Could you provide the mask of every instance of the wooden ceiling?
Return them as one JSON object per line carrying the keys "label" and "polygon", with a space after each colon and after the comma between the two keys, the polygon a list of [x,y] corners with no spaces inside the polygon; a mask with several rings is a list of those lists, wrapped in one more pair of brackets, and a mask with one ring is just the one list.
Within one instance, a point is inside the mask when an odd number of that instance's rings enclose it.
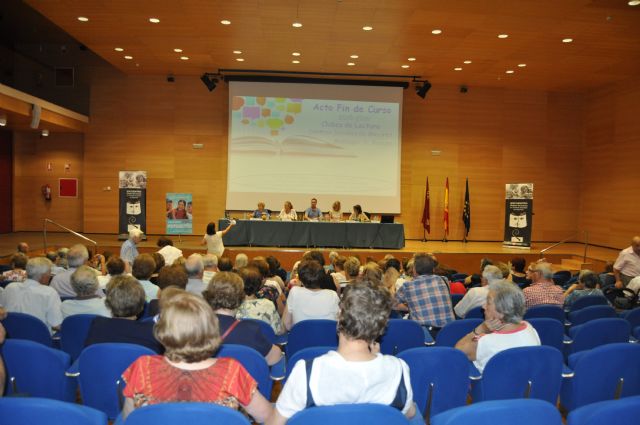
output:
{"label": "wooden ceiling", "polygon": [[[419,75],[435,84],[490,86],[559,91],[582,91],[640,75],[640,6],[630,7],[625,0],[251,0],[218,1],[214,0],[25,0],[36,10],[119,69],[128,74],[152,74],[199,75],[204,72],[214,72],[221,68],[376,74]],[[151,16],[160,19],[160,24],[149,23]],[[88,22],[77,21],[78,15],[89,18]],[[372,25],[373,31],[362,31],[364,25]],[[304,25],[300,28],[291,27],[296,20]],[[563,38],[573,38],[573,43],[562,43]],[[443,30],[441,35],[432,35],[434,29]],[[498,34],[509,34],[507,39],[498,39]],[[114,47],[123,47],[125,52],[115,52]],[[293,51],[302,53],[298,59],[292,56]],[[231,21],[231,25],[221,25],[223,19]],[[173,48],[183,49],[183,53],[174,53]]]}

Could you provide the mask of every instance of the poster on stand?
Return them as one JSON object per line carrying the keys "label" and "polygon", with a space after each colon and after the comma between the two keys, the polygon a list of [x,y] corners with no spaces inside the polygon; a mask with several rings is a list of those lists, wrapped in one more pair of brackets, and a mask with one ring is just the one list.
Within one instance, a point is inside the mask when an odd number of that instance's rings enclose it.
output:
{"label": "poster on stand", "polygon": [[146,171],[119,171],[119,239],[128,239],[129,231],[135,228],[139,229],[146,233],[146,199],[147,177]]}
{"label": "poster on stand", "polygon": [[505,227],[503,247],[530,249],[531,245],[532,225],[533,191],[533,183],[513,183],[506,185]]}
{"label": "poster on stand", "polygon": [[192,222],[193,224],[193,213],[192,194],[186,193],[166,193],[166,234],[189,235],[193,233]]}

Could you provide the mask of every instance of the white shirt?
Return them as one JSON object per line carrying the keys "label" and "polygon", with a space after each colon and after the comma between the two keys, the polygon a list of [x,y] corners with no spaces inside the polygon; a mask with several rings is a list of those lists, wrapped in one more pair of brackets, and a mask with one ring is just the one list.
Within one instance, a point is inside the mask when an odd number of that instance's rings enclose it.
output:
{"label": "white shirt", "polygon": [[639,293],[640,289],[640,276],[633,278],[626,287],[626,288],[631,290],[637,294]]}
{"label": "white shirt", "polygon": [[190,278],[189,278],[186,286],[186,290],[197,295],[202,296],[202,292],[207,289],[207,284],[204,283],[202,279]]}
{"label": "white shirt", "polygon": [[145,298],[146,302],[150,302],[151,300],[159,298],[158,297],[158,292],[160,288],[158,286],[147,280],[139,280],[139,282],[142,286],[144,290],[145,294]]}
{"label": "white shirt", "polygon": [[224,246],[222,238],[222,231],[218,231],[213,235],[209,235],[205,234],[204,237],[207,247],[207,253],[216,255],[217,257],[221,257],[224,251]]}
{"label": "white shirt", "polygon": [[283,209],[279,212],[278,218],[284,221],[293,221],[297,220],[297,214],[295,210],[291,209],[289,213],[285,213],[287,212]]}
{"label": "white shirt", "polygon": [[169,266],[172,265],[175,260],[183,255],[181,250],[170,245],[166,245],[157,252],[162,255],[165,261],[165,264]]}
{"label": "white shirt", "polygon": [[60,298],[57,292],[52,288],[31,279],[28,279],[23,282],[16,282],[9,284],[1,294],[0,304],[9,312],[16,312],[29,314],[36,317],[45,323],[48,328],[57,327],[62,323],[61,304]]}
{"label": "white shirt", "polygon": [[614,269],[618,270],[621,274],[633,277],[640,276],[640,257],[633,250],[631,246],[630,247],[623,249],[620,253],[614,265]]}
{"label": "white shirt", "polygon": [[481,306],[485,303],[489,290],[487,286],[480,287],[475,287],[470,289],[458,303],[454,308],[455,312],[459,317],[464,318],[467,313],[472,309]]}
{"label": "white shirt", "polygon": [[[402,411],[405,415],[411,406],[413,399],[408,365],[403,361],[393,356],[378,354],[373,360],[361,362],[347,361],[337,351],[331,351],[326,354],[315,359],[312,368],[309,386],[316,406],[324,406],[342,404],[356,404],[369,403],[391,405],[395,398],[401,377],[404,376],[404,382],[407,392],[406,403]],[[276,403],[276,408],[281,415],[288,418],[305,408],[307,400],[307,385],[305,360],[296,363]]]}
{"label": "white shirt", "polygon": [[339,308],[338,309],[339,299],[337,293],[331,290],[325,289],[314,291],[301,287],[296,287],[291,288],[287,301],[287,308],[292,317],[293,324],[303,320],[314,319],[321,319],[336,320]]}
{"label": "white shirt", "polygon": [[513,331],[497,331],[480,337],[478,341],[476,353],[476,359],[473,363],[480,372],[482,372],[488,361],[496,354],[507,349],[512,348],[528,346],[537,346],[541,345],[539,337],[535,329],[527,322],[523,321],[520,328]]}
{"label": "white shirt", "polygon": [[205,270],[203,273],[203,277],[202,279],[205,284],[208,285],[213,277],[215,276],[217,272]]}
{"label": "white shirt", "polygon": [[69,316],[79,314],[93,314],[106,317],[111,317],[111,313],[105,304],[105,298],[88,298],[90,299],[76,300],[77,299],[62,301],[61,308],[63,319]]}
{"label": "white shirt", "polygon": [[74,291],[70,281],[71,275],[75,272],[76,268],[69,268],[69,269],[55,275],[51,281],[50,287],[57,291],[60,297],[75,297],[76,295],[75,291]]}

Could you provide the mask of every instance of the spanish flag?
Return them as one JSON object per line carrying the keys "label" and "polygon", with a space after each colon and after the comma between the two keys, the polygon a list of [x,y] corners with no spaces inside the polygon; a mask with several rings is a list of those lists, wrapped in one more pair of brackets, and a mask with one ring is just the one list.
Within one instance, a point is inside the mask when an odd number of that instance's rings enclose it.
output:
{"label": "spanish flag", "polygon": [[444,224],[445,238],[449,233],[449,183],[448,178],[447,176],[445,188],[444,204],[444,208],[443,219]]}
{"label": "spanish flag", "polygon": [[423,228],[430,234],[430,203],[429,182],[427,176],[426,183],[425,201],[424,205],[422,219]]}

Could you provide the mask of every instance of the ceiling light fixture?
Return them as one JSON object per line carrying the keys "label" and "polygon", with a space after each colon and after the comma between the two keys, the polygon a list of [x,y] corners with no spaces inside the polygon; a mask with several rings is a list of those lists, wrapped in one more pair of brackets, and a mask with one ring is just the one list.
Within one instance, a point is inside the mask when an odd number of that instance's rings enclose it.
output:
{"label": "ceiling light fixture", "polygon": [[636,6],[640,5],[640,0],[630,0],[629,2],[628,0],[628,5],[631,6]]}
{"label": "ceiling light fixture", "polygon": [[241,62],[245,61],[245,59],[243,58],[236,58],[236,61]]}
{"label": "ceiling light fixture", "polygon": [[180,59],[184,61],[189,60],[189,57],[187,56],[181,56]]}
{"label": "ceiling light fixture", "polygon": [[431,83],[427,80],[425,80],[422,86],[418,85],[416,87],[416,94],[420,97],[424,99],[425,98],[427,93],[431,88],[432,87]]}
{"label": "ceiling light fixture", "polygon": [[210,92],[214,90],[215,89],[219,79],[215,78],[217,74],[204,73],[200,78],[202,82],[203,82]]}
{"label": "ceiling light fixture", "polygon": [[566,38],[562,39],[562,42],[565,43],[569,43],[573,42],[573,39],[571,38]]}
{"label": "ceiling light fixture", "polygon": [[355,63],[354,62],[351,62],[347,63],[347,66],[355,66]]}
{"label": "ceiling light fixture", "polygon": [[442,32],[442,30],[440,29],[435,29],[430,32],[435,35],[440,35]]}
{"label": "ceiling light fixture", "polygon": [[354,59],[358,59],[359,57],[359,55],[353,54],[354,55],[350,55],[350,58]]}
{"label": "ceiling light fixture", "polygon": [[81,22],[86,22],[90,20],[87,17],[83,16],[79,16],[78,18],[77,16],[77,20]]}
{"label": "ceiling light fixture", "polygon": [[174,48],[173,51],[177,53],[179,53],[183,52],[183,49],[178,48]]}
{"label": "ceiling light fixture", "polygon": [[373,30],[373,27],[371,26],[364,26],[361,28],[365,31],[369,31]]}
{"label": "ceiling light fixture", "polygon": [[123,48],[119,47],[115,47],[114,50],[118,52],[123,52],[124,50]]}
{"label": "ceiling light fixture", "polygon": [[410,67],[409,65],[405,64],[401,65],[401,67],[405,69],[406,69]]}
{"label": "ceiling light fixture", "polygon": [[243,53],[241,52],[243,51],[238,50],[234,50],[233,53],[234,54],[238,55]]}
{"label": "ceiling light fixture", "polygon": [[158,18],[157,18],[149,18],[149,22],[156,24],[161,22],[160,21]]}
{"label": "ceiling light fixture", "polygon": [[292,56],[296,56],[297,57],[301,55],[301,53],[299,52],[292,52]]}
{"label": "ceiling light fixture", "polygon": [[462,71],[463,68],[461,67],[456,67],[455,66],[454,71]]}
{"label": "ceiling light fixture", "polygon": [[124,56],[124,59],[128,60],[132,60],[133,58],[132,56],[126,55],[128,56]]}
{"label": "ceiling light fixture", "polygon": [[5,113],[1,113],[0,116],[0,126],[2,127],[6,126],[7,122],[7,115]]}
{"label": "ceiling light fixture", "polygon": [[497,37],[501,39],[505,39],[509,37],[509,35],[507,34],[499,34]]}
{"label": "ceiling light fixture", "polygon": [[470,60],[466,60],[462,63],[466,64],[470,64],[473,62]]}
{"label": "ceiling light fixture", "polygon": [[411,61],[416,61],[416,58],[414,57],[410,57],[406,60]]}
{"label": "ceiling light fixture", "polygon": [[292,27],[296,28],[300,28],[304,25],[300,22],[297,21],[292,23]]}
{"label": "ceiling light fixture", "polygon": [[230,25],[231,23],[231,21],[224,19],[226,20],[221,20],[220,23],[224,25]]}
{"label": "ceiling light fixture", "polygon": [[292,63],[294,64],[298,64],[301,62],[298,60],[292,60]]}
{"label": "ceiling light fixture", "polygon": [[512,70],[506,70],[506,72],[504,73],[508,74],[512,74],[516,71]]}
{"label": "ceiling light fixture", "polygon": [[517,65],[518,67],[523,68],[527,66],[525,63],[521,63]]}
{"label": "ceiling light fixture", "polygon": [[48,137],[49,135],[49,130],[45,129],[44,128],[41,132],[41,136],[44,137]]}

